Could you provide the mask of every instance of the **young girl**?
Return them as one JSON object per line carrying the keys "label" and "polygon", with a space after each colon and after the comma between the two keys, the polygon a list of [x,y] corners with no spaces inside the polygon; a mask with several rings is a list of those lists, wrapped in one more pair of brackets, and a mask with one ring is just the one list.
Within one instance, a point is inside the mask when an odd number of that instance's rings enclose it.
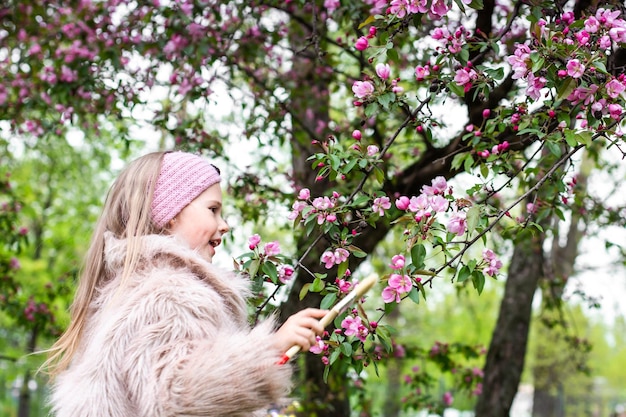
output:
{"label": "young girl", "polygon": [[51,403],[53,415],[60,417],[248,416],[288,394],[291,375],[290,367],[275,364],[293,344],[307,351],[323,331],[318,321],[327,311],[308,308],[292,316],[276,331],[274,321],[268,320],[252,328],[248,325],[245,298],[249,283],[240,276],[216,268],[210,262],[229,227],[221,217],[222,199],[219,171],[200,156],[182,152],[160,152],[146,155],[132,162],[112,185],[90,244],[72,308],[69,328],[52,348],[48,363],[52,377]]}

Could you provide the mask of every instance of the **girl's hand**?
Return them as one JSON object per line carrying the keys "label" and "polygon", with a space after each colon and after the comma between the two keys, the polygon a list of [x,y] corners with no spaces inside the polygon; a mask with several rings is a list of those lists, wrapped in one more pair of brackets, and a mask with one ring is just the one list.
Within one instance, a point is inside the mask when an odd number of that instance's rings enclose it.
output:
{"label": "girl's hand", "polygon": [[324,331],[323,327],[318,321],[329,311],[313,308],[307,308],[296,313],[288,318],[282,326],[276,331],[274,341],[274,346],[282,352],[286,352],[290,348],[295,345],[299,345],[303,351],[308,351],[311,346],[316,343],[316,336],[321,336]]}

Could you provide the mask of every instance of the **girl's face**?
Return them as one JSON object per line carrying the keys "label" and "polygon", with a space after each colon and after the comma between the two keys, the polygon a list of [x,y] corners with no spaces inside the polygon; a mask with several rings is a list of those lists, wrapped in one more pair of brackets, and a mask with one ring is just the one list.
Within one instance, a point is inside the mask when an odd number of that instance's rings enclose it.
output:
{"label": "girl's face", "polygon": [[197,250],[200,255],[210,262],[215,254],[215,248],[221,243],[223,235],[229,231],[229,227],[225,221],[221,218],[222,208],[222,194],[220,184],[216,183],[208,188],[182,210],[169,224],[169,232],[173,235],[185,241],[192,249]]}

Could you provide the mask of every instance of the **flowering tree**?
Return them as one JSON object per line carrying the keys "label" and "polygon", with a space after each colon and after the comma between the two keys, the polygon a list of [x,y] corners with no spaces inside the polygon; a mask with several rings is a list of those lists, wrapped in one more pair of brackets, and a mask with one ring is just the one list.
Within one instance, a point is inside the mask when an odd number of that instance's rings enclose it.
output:
{"label": "flowering tree", "polygon": [[[230,180],[232,193],[247,196],[240,209],[251,220],[267,219],[266,202],[288,205],[296,239],[292,256],[282,256],[277,242],[266,243],[255,235],[236,264],[255,281],[260,315],[274,305],[274,296],[285,287],[286,301],[279,306],[283,318],[307,305],[329,307],[356,286],[358,268],[386,235],[400,229],[403,243],[381,272],[381,305],[359,304],[342,315],[303,364],[307,405],[326,415],[348,415],[344,373],[374,364],[398,350],[384,318],[403,303],[419,303],[446,278],[481,292],[489,277],[498,277],[502,264],[497,250],[506,240],[546,233],[548,216],[567,216],[571,159],[585,147],[601,162],[601,150],[622,153],[622,117],[624,101],[623,49],[626,33],[622,6],[607,2],[592,6],[584,2],[461,0],[412,0],[215,2],[210,0],[65,2],[57,1],[8,2],[0,11],[1,107],[5,135],[20,135],[25,142],[61,140],[68,130],[79,129],[93,142],[106,130],[131,143],[128,127],[141,123],[153,126],[163,142],[216,154],[237,164],[237,159],[225,152],[231,131],[217,130],[212,113],[218,90],[225,88],[243,136],[263,148],[270,145],[290,150],[288,161],[264,151],[254,169]],[[452,178],[462,173],[472,174],[469,186],[452,185]],[[529,312],[535,283],[525,287],[524,310]],[[432,407],[451,402],[449,396],[429,403]],[[500,400],[502,410],[508,410],[510,395]],[[517,386],[514,375],[505,386]],[[523,353],[526,339],[517,342]]]}

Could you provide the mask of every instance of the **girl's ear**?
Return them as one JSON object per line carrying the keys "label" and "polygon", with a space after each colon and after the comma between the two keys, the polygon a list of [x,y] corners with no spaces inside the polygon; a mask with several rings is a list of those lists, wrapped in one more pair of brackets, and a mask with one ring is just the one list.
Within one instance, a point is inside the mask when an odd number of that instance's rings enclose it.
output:
{"label": "girl's ear", "polygon": [[177,222],[177,219],[178,218],[174,217],[165,225],[164,230],[167,232],[171,232],[171,231]]}

